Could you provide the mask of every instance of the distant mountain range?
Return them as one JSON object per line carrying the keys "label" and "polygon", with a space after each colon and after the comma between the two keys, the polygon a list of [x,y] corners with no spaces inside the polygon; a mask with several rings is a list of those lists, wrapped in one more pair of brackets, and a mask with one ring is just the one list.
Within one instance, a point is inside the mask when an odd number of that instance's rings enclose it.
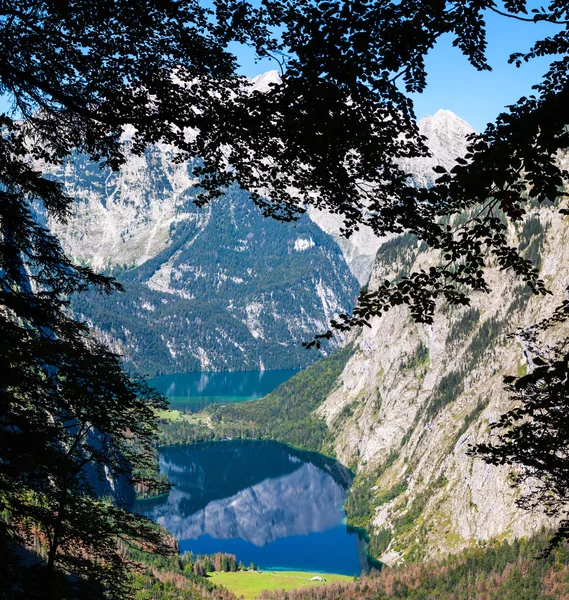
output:
{"label": "distant mountain range", "polygon": [[131,369],[150,375],[177,371],[274,369],[306,366],[320,355],[301,346],[327,327],[332,315],[351,310],[359,287],[334,240],[305,216],[294,223],[282,223],[263,217],[245,192],[234,187],[203,209],[193,204],[192,164],[175,165],[170,148],[157,146],[148,149],[143,157],[129,156],[126,165],[115,174],[77,155],[55,176],[63,180],[67,191],[76,198],[76,212],[66,226],[53,225],[67,251],[77,260],[117,275],[126,292],[108,297],[90,293],[73,298],[72,309],[100,331],[118,352],[124,354]]}
{"label": "distant mountain range", "polygon": [[[306,366],[319,356],[318,352],[305,350],[301,344],[327,328],[331,316],[351,311],[360,285],[367,281],[377,249],[384,241],[364,229],[347,240],[338,236],[339,222],[336,216],[314,211],[293,223],[282,223],[263,217],[245,192],[235,187],[203,209],[195,206],[193,163],[177,163],[173,147],[157,144],[140,156],[130,154],[120,171],[114,172],[77,154],[62,168],[50,173],[64,183],[66,191],[76,199],[74,214],[67,224],[50,223],[66,250],[78,261],[115,275],[125,287],[125,293],[105,297],[89,292],[73,299],[72,308],[104,336],[115,350],[124,355],[131,370],[150,375],[179,371],[275,369]],[[466,123],[448,111],[441,111],[419,123],[435,156],[408,165],[418,185],[429,185],[434,163],[450,166],[454,157],[465,154],[464,136],[473,130]],[[279,82],[276,72],[269,72],[251,80],[255,89],[266,90],[271,82]],[[123,139],[128,151],[129,137],[126,133]],[[331,350],[336,340],[322,351]]]}

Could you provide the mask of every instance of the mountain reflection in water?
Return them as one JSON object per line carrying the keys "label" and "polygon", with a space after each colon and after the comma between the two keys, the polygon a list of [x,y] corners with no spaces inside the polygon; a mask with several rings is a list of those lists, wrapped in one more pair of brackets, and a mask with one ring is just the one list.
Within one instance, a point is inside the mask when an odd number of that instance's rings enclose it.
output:
{"label": "mountain reflection in water", "polygon": [[358,535],[348,531],[344,523],[343,505],[351,479],[350,472],[337,462],[317,454],[296,451],[284,445],[272,442],[232,441],[160,449],[160,466],[174,486],[167,498],[140,501],[136,508],[170,531],[179,540],[181,551],[190,550],[195,554],[221,551],[234,553],[246,564],[252,561],[264,568],[282,568],[358,574],[367,567],[363,542]]}

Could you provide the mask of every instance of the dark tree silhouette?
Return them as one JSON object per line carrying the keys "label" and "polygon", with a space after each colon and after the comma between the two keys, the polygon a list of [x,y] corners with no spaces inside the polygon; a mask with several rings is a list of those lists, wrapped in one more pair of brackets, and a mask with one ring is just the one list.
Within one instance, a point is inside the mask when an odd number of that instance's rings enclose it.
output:
{"label": "dark tree silhouette", "polygon": [[[154,409],[163,406],[163,399],[139,381],[131,381],[124,374],[118,357],[89,335],[86,327],[73,319],[66,309],[68,295],[92,285],[108,293],[116,286],[112,281],[72,264],[63,253],[57,240],[36,222],[31,202],[40,203],[57,215],[70,200],[63,195],[59,185],[42,178],[27,165],[18,130],[5,118],[4,135],[1,139],[0,242],[0,361],[2,365],[0,384],[0,540],[4,554],[10,554],[14,541],[27,542],[40,538],[46,554],[44,562],[18,580],[18,570],[13,566],[0,580],[0,590],[29,597],[77,597],[84,581],[90,580],[89,589],[94,593],[98,584],[119,595],[125,586],[123,557],[117,552],[117,539],[161,547],[160,535],[152,524],[97,494],[97,488],[110,479],[109,491],[123,479],[153,487],[152,446],[155,424]],[[65,571],[76,574],[73,581],[60,577]]]}
{"label": "dark tree silhouette", "polygon": [[[537,293],[547,292],[535,268],[509,244],[506,225],[523,219],[530,201],[560,203],[568,174],[556,163],[556,152],[567,147],[569,15],[565,1],[554,0],[530,17],[525,0],[506,0],[503,11],[491,0],[409,0],[398,3],[376,0],[343,1],[265,0],[254,5],[238,0],[217,0],[207,9],[196,0],[122,0],[95,2],[84,0],[10,0],[0,6],[0,92],[12,98],[17,118],[2,114],[0,146],[0,359],[0,505],[5,557],[14,538],[39,535],[47,547],[47,594],[60,580],[59,598],[82,580],[56,576],[70,571],[92,579],[91,595],[122,594],[122,559],[116,551],[115,536],[159,542],[143,520],[98,497],[88,472],[133,478],[146,470],[158,397],[123,375],[118,358],[102,346],[66,310],[68,295],[93,287],[108,293],[118,288],[115,282],[74,264],[38,220],[38,214],[65,221],[73,202],[57,184],[41,175],[41,163],[62,163],[74,149],[118,168],[124,157],[120,139],[125,126],[132,126],[135,153],[160,140],[177,146],[180,158],[201,157],[199,202],[205,202],[236,180],[270,216],[288,220],[312,205],[344,215],[346,235],[365,224],[377,234],[411,232],[441,253],[441,265],[363,293],[354,315],[341,317],[334,326],[340,329],[363,324],[395,305],[407,303],[415,319],[430,322],[437,300],[466,304],[470,290],[488,290],[483,268],[491,261],[513,271]],[[470,154],[450,173],[442,172],[432,189],[415,189],[399,166],[400,160],[428,152],[418,134],[411,102],[397,84],[400,79],[407,93],[425,88],[424,55],[447,32],[476,69],[486,69],[484,10],[493,10],[517,19],[558,23],[559,33],[535,44],[527,54],[513,57],[518,62],[540,55],[552,56],[551,67],[531,97],[522,99],[479,136],[472,136]],[[267,93],[251,92],[247,81],[235,75],[236,61],[225,49],[234,41],[252,45],[260,57],[273,57],[282,64],[282,82]],[[0,585],[14,594],[27,582],[3,577]],[[471,217],[456,227],[448,217],[467,212]]]}
{"label": "dark tree silhouette", "polygon": [[[153,480],[152,448],[155,432],[155,409],[163,406],[163,399],[140,382],[125,377],[119,358],[89,334],[87,327],[74,319],[67,309],[69,295],[94,287],[107,294],[119,288],[114,281],[74,264],[63,252],[58,242],[38,220],[43,216],[64,221],[70,213],[72,199],[63,194],[62,186],[42,176],[38,164],[63,162],[74,148],[117,167],[122,159],[120,136],[126,123],[135,125],[137,150],[162,137],[176,138],[174,121],[180,106],[199,110],[198,103],[189,104],[182,89],[172,78],[176,75],[210,82],[232,73],[233,59],[223,50],[206,12],[193,2],[49,2],[20,0],[4,3],[0,9],[1,48],[0,91],[12,99],[18,119],[1,114],[0,161],[0,537],[2,564],[0,595],[30,598],[124,597],[128,592],[125,557],[118,547],[126,543],[165,551],[160,534],[151,522],[125,510],[119,488],[126,480],[150,488],[158,483]],[[25,573],[18,565],[16,544],[29,543],[37,540],[45,559],[25,558]]]}

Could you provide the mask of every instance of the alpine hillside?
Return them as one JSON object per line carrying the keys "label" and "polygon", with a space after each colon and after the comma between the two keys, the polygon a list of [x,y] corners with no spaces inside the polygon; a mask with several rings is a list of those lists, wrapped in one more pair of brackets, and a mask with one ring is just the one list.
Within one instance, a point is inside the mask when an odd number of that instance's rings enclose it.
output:
{"label": "alpine hillside", "polygon": [[[337,385],[316,411],[326,422],[334,438],[333,447],[340,460],[358,470],[348,507],[351,523],[368,528],[372,537],[370,549],[378,559],[391,563],[403,558],[421,559],[498,539],[509,539],[536,534],[541,527],[555,525],[543,514],[522,512],[514,502],[525,490],[510,487],[510,468],[492,466],[467,454],[469,445],[488,440],[491,424],[513,406],[503,383],[503,376],[523,374],[532,368],[532,357],[515,335],[516,329],[548,316],[558,302],[563,300],[569,269],[566,258],[569,247],[569,222],[552,208],[535,209],[518,229],[510,234],[534,263],[538,265],[554,296],[533,298],[527,289],[497,267],[490,270],[491,294],[473,294],[470,308],[455,308],[441,303],[432,325],[415,324],[401,306],[376,319],[353,338],[355,352],[347,361]],[[397,278],[412,269],[432,267],[438,258],[423,248],[412,235],[401,236],[380,247],[369,284],[371,290],[380,280]]]}
{"label": "alpine hillside", "polygon": [[66,249],[76,260],[118,276],[126,292],[108,297],[84,293],[73,300],[73,309],[102,333],[136,371],[151,375],[178,371],[292,368],[304,366],[316,359],[319,353],[306,351],[301,344],[326,327],[332,315],[351,310],[359,285],[351,274],[335,241],[305,216],[293,223],[282,223],[263,217],[245,192],[234,187],[202,209],[193,203],[196,193],[191,163],[176,164],[174,151],[165,145],[148,148],[143,156],[129,155],[125,166],[115,173],[77,155],[53,176],[64,182],[66,191],[76,199],[74,214],[65,226],[52,225]]}

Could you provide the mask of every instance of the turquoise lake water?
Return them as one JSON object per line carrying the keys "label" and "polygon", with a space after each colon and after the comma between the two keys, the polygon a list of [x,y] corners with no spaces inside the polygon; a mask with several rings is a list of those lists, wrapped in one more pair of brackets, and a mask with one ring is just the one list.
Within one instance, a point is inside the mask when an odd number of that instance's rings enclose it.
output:
{"label": "turquoise lake water", "polygon": [[261,398],[269,393],[296,374],[298,370],[290,370],[217,372],[200,372],[180,373],[156,377],[148,380],[149,384],[167,397],[173,409],[179,409],[197,411],[212,403],[225,404]]}
{"label": "turquoise lake water", "polygon": [[262,569],[300,570],[357,575],[368,568],[364,539],[346,527],[343,506],[352,478],[350,472],[338,462],[318,454],[298,451],[280,443],[261,441],[225,441],[160,449],[160,467],[174,486],[168,496],[138,501],[135,508],[170,531],[178,541],[180,550],[201,554],[224,552],[235,554],[238,560],[247,565],[252,561]]}

